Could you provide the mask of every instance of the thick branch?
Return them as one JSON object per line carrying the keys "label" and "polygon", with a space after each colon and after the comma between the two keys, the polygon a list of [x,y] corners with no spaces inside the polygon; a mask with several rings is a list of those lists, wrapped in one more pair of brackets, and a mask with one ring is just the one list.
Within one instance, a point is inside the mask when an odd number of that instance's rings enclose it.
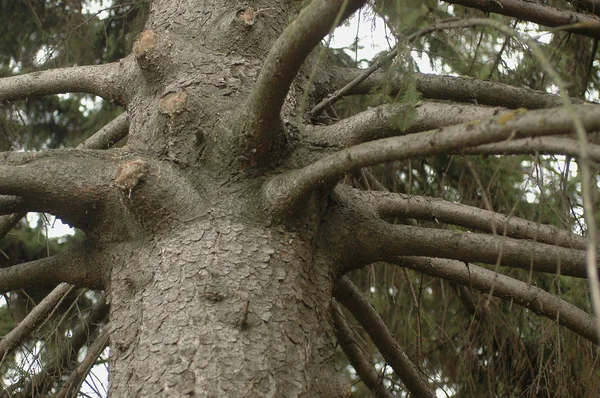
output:
{"label": "thick branch", "polygon": [[[579,143],[575,139],[563,137],[534,137],[479,146],[465,149],[461,153],[468,154],[481,154],[485,155],[506,154],[555,154],[568,155],[575,158],[579,158],[581,154]],[[600,145],[594,144],[588,144],[587,147],[590,160],[600,163]]]}
{"label": "thick branch", "polygon": [[369,141],[397,135],[409,134],[496,116],[507,111],[501,108],[493,108],[471,105],[462,105],[432,102],[428,102],[417,106],[414,110],[416,115],[408,119],[409,111],[406,106],[398,104],[387,104],[359,113],[330,126],[307,126],[305,133],[306,140],[312,144],[323,146],[346,147]]}
{"label": "thick branch", "polygon": [[528,21],[551,27],[564,27],[565,31],[576,33],[594,38],[600,38],[600,18],[594,15],[587,14],[555,8],[542,3],[518,0],[444,0],[445,2],[478,9],[485,12],[490,12],[517,18],[521,20]]}
{"label": "thick branch", "polygon": [[383,321],[371,305],[358,290],[347,277],[342,277],[337,281],[334,292],[335,297],[351,312],[367,333],[382,355],[406,386],[410,393],[417,397],[434,397],[435,395],[429,387],[417,366],[411,361],[392,335]]}
{"label": "thick branch", "polygon": [[[387,261],[398,256],[423,256],[500,265],[582,278],[587,278],[586,263],[586,251],[571,249],[536,242],[529,240],[522,240],[493,235],[400,225],[395,225],[362,213],[351,198],[336,191],[335,199],[338,203],[322,226],[320,239],[324,242],[323,250],[328,252],[339,263],[347,267],[343,272],[360,268],[377,261]],[[343,206],[352,206],[352,211]]]}
{"label": "thick branch", "polygon": [[331,309],[334,325],[337,340],[349,361],[363,382],[376,397],[385,398],[390,398],[393,396],[385,387],[382,383],[382,379],[375,370],[372,365],[370,360],[358,344],[354,336],[354,333],[348,324],[337,302],[332,301],[331,305]]}
{"label": "thick branch", "polygon": [[351,191],[353,196],[363,201],[366,206],[375,210],[380,217],[408,217],[423,220],[434,220],[444,223],[457,225],[484,232],[521,239],[527,239],[543,243],[582,250],[586,249],[587,242],[585,238],[554,226],[537,223],[531,221],[461,204],[456,204],[437,198],[426,197],[384,192],[367,192],[345,187],[335,188]]}
{"label": "thick branch", "polygon": [[63,283],[59,285],[50,293],[37,305],[31,311],[22,322],[21,322],[12,330],[0,340],[0,361],[25,339],[46,319],[48,315],[71,290],[73,286]]}
{"label": "thick branch", "polygon": [[84,245],[76,249],[45,258],[0,269],[0,292],[6,292],[38,285],[53,285],[64,282],[81,287],[99,289],[104,288],[112,264],[108,263],[109,259],[102,255],[102,250],[95,249],[89,245]]}
{"label": "thick branch", "polygon": [[98,151],[65,149],[40,152],[20,153],[6,153],[0,154],[0,194],[21,196],[25,200],[28,210],[49,212],[58,215],[74,225],[78,224],[87,217],[87,213],[111,187],[117,167],[116,161],[110,154]]}
{"label": "thick branch", "polygon": [[[556,107],[563,104],[559,96],[529,89],[492,81],[469,78],[417,73],[414,76],[416,88],[425,98],[446,100],[492,106],[500,106],[512,109],[522,108],[537,109]],[[349,95],[359,95],[371,93],[374,89],[385,88],[393,94],[403,91],[406,84],[405,77],[395,72],[381,71],[375,73],[347,93]],[[364,72],[360,69],[350,68],[333,68],[332,80],[335,87],[343,87]],[[581,99],[571,98],[571,103],[578,104],[584,103]]]}
{"label": "thick branch", "polygon": [[124,83],[126,73],[122,61],[103,65],[77,66],[69,68],[52,69],[4,78],[0,80],[0,103],[54,94],[67,93],[86,93],[96,95],[108,100],[122,104],[126,104],[126,87]]}
{"label": "thick branch", "polygon": [[276,136],[280,133],[280,112],[289,89],[305,59],[324,36],[330,32],[336,22],[341,22],[364,4],[367,0],[315,0],[306,6],[275,42],[266,59],[257,80],[256,84],[245,105],[238,120],[245,135],[245,146],[242,150],[257,161],[268,152],[271,147],[281,140]]}
{"label": "thick branch", "polygon": [[543,290],[532,285],[474,265],[452,260],[415,257],[401,257],[393,262],[403,267],[407,267],[432,276],[449,280],[485,293],[492,292],[493,295],[516,303],[557,322],[590,341],[596,344],[600,344],[596,330],[596,324],[592,316],[573,305]]}
{"label": "thick branch", "polygon": [[283,215],[292,210],[315,189],[335,183],[347,172],[371,165],[415,157],[431,156],[440,153],[455,152],[467,147],[496,142],[520,137],[565,134],[573,132],[573,118],[579,118],[588,131],[600,130],[600,112],[595,112],[595,107],[581,105],[573,107],[573,112],[569,112],[563,108],[559,109],[530,111],[514,111],[495,118],[399,137],[392,137],[357,145],[328,156],[305,167],[277,175],[268,181],[264,187],[264,193],[267,204],[276,215]]}

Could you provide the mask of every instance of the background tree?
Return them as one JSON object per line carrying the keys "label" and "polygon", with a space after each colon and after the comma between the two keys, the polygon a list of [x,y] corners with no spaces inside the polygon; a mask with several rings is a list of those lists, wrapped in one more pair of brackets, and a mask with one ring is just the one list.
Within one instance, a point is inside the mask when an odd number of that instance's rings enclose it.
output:
{"label": "background tree", "polygon": [[[514,0],[476,1],[373,1],[345,0],[214,2],[160,0],[104,2],[105,14],[91,14],[82,0],[46,1],[0,1],[0,23],[9,39],[0,43],[0,146],[0,217],[1,250],[0,289],[8,295],[0,313],[3,396],[74,395],[95,363],[105,363],[104,348],[110,347],[110,396],[203,395],[376,396],[587,396],[599,391],[598,326],[588,288],[597,289],[596,224],[600,115],[595,105],[584,101],[598,97],[596,53],[600,26],[595,1],[535,3]],[[389,33],[389,49],[362,68],[355,54],[327,48],[328,35],[358,9],[364,19],[377,14]],[[78,229],[73,238],[48,241],[21,219],[27,211],[53,214]],[[418,60],[424,54],[444,75],[421,74]]]}

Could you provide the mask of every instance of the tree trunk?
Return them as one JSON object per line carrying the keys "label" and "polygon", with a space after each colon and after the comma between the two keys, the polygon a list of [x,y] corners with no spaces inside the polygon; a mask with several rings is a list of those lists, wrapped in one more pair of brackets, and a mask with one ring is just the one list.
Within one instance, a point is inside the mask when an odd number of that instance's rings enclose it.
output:
{"label": "tree trunk", "polygon": [[212,213],[208,217],[179,230],[157,235],[130,252],[130,260],[115,264],[111,278],[111,322],[114,326],[111,342],[111,396],[260,396],[341,396],[344,391],[333,365],[334,348],[329,311],[332,283],[326,267],[315,265],[311,251],[311,234],[287,232],[281,228],[264,228]]}

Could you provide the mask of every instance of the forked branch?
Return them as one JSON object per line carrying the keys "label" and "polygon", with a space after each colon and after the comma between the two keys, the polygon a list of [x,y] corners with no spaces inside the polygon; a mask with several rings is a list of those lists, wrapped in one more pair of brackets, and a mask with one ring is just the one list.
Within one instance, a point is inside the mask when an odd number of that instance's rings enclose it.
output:
{"label": "forked branch", "polygon": [[548,318],[557,322],[595,344],[600,344],[595,326],[595,321],[591,315],[571,304],[535,286],[486,269],[475,265],[453,260],[439,259],[420,257],[401,257],[393,261],[395,264],[463,285],[484,293],[491,293],[495,296],[514,302]]}
{"label": "forked branch", "polygon": [[410,359],[398,344],[379,315],[361,293],[347,277],[342,277],[337,281],[334,292],[335,298],[343,304],[353,315],[367,333],[382,355],[406,386],[409,392],[417,397],[436,397],[424,379],[423,373],[417,367]]}
{"label": "forked branch", "polygon": [[381,192],[367,192],[340,186],[335,189],[351,190],[353,196],[363,203],[365,207],[374,209],[380,217],[387,218],[396,217],[403,218],[407,217],[456,225],[484,232],[521,239],[527,239],[543,243],[581,250],[586,250],[587,240],[583,237],[553,226],[538,223],[527,220],[466,205],[453,203],[437,198],[406,195],[397,193]]}

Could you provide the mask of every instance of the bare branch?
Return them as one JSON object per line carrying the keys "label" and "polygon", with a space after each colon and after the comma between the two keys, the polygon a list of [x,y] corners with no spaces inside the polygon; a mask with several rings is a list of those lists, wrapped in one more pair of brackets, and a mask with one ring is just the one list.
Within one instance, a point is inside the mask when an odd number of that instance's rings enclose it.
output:
{"label": "bare branch", "polygon": [[305,167],[277,175],[266,182],[264,186],[264,197],[269,208],[277,215],[284,215],[292,210],[314,190],[322,186],[332,185],[342,177],[344,173],[370,165],[415,157],[422,157],[452,151],[458,151],[470,146],[474,146],[522,137],[533,136],[568,134],[574,131],[573,119],[581,120],[587,131],[595,131],[600,129],[600,112],[589,111],[595,108],[586,105],[572,106],[572,111],[561,109],[526,111],[514,111],[495,118],[399,137],[386,138],[357,145],[328,156]]}
{"label": "bare branch", "polygon": [[[513,109],[521,108],[534,109],[539,109],[555,107],[562,105],[562,101],[558,95],[533,90],[526,88],[517,87],[498,82],[470,78],[418,73],[414,75],[416,88],[425,98],[446,100],[492,106],[500,106]],[[388,72],[379,72],[375,73],[363,82],[350,90],[345,94],[350,95],[368,94],[378,88],[386,88],[392,95],[403,91],[406,84],[406,77],[394,71]],[[332,78],[334,87],[343,87],[363,73],[361,69],[349,68],[333,68]],[[581,99],[571,98],[571,102],[577,104],[583,103]]]}
{"label": "bare branch", "polygon": [[332,301],[331,305],[331,309],[337,341],[346,355],[350,363],[354,368],[361,379],[373,394],[374,396],[382,398],[390,398],[393,396],[385,387],[382,383],[382,379],[377,373],[373,367],[370,360],[366,354],[357,343],[353,331],[348,324],[337,302]]}
{"label": "bare branch", "polygon": [[416,116],[409,120],[407,107],[399,104],[386,104],[367,110],[328,126],[308,126],[304,132],[306,141],[320,146],[347,147],[361,143],[391,136],[409,134],[467,122],[499,115],[507,110],[500,108],[493,108],[471,105],[462,105],[432,102],[426,102],[416,107]]}
{"label": "bare branch", "polygon": [[324,36],[330,32],[339,17],[341,22],[364,4],[367,0],[315,0],[305,7],[296,18],[284,31],[273,45],[265,61],[257,80],[256,84],[247,101],[237,121],[245,135],[245,146],[242,150],[257,161],[281,140],[277,137],[281,130],[280,123],[280,112],[291,84],[305,59]]}
{"label": "bare branch", "polygon": [[501,265],[583,278],[587,278],[585,251],[554,246],[527,240],[521,240],[492,235],[399,225],[393,225],[380,220],[355,220],[345,239],[343,257],[345,264],[354,268],[361,267],[375,261],[384,261],[398,255],[412,255],[454,259],[469,262],[478,262]]}
{"label": "bare branch", "polygon": [[0,269],[0,293],[38,285],[52,285],[64,282],[81,287],[96,288],[104,288],[112,264],[108,263],[109,259],[103,257],[102,250],[94,249],[90,244],[84,244],[75,249],[49,257]]}
{"label": "bare branch", "polygon": [[596,324],[592,316],[573,305],[543,290],[532,285],[474,265],[452,260],[417,257],[402,257],[392,262],[403,267],[410,268],[429,275],[449,280],[485,293],[491,292],[493,295],[516,303],[557,322],[595,344],[600,344],[596,330]]}
{"label": "bare branch", "polygon": [[79,366],[74,370],[58,392],[56,396],[58,398],[63,398],[75,396],[79,390],[85,378],[89,373],[96,360],[102,353],[107,346],[108,346],[109,338],[108,326],[103,329],[98,337],[97,337],[89,348],[86,356]]}
{"label": "bare branch", "polygon": [[76,147],[79,149],[107,149],[119,141],[127,136],[129,127],[128,112],[123,112],[118,116],[99,130],[93,135]]}
{"label": "bare branch", "polygon": [[79,66],[68,68],[52,69],[4,78],[0,80],[0,103],[54,94],[79,92],[96,95],[112,102],[123,104],[127,103],[124,81],[126,74],[124,66],[127,62],[123,61],[101,65]]}
{"label": "bare branch", "polygon": [[22,322],[21,322],[12,330],[0,340],[0,364],[4,357],[8,354],[24,340],[46,319],[48,315],[71,290],[73,286],[63,283],[60,284],[51,292],[37,305],[31,311]]}
{"label": "bare branch", "polygon": [[[579,158],[581,154],[578,141],[571,138],[561,137],[534,137],[516,140],[484,145],[465,149],[461,152],[465,154],[482,154],[486,155],[503,154],[557,154],[568,155],[575,158]],[[589,159],[600,164],[600,145],[588,143]]]}
{"label": "bare branch", "polygon": [[551,27],[563,27],[565,31],[579,34],[595,38],[600,38],[600,18],[594,15],[559,9],[548,5],[539,3],[519,0],[444,0],[445,2],[478,9],[485,12],[490,12],[508,16],[532,22]]}
{"label": "bare branch", "polygon": [[77,354],[84,345],[89,342],[91,336],[95,332],[99,325],[107,316],[109,312],[109,306],[106,302],[106,298],[103,294],[92,307],[85,321],[76,327],[68,344],[65,344],[49,364],[38,374],[34,376],[28,381],[24,383],[25,386],[21,394],[26,397],[35,396],[44,396],[48,390],[52,386],[53,382],[61,378],[65,369],[68,369],[77,358]]}
{"label": "bare branch", "polygon": [[435,395],[426,382],[422,373],[418,368],[408,357],[394,338],[381,318],[362,294],[347,277],[342,277],[337,281],[334,292],[334,296],[351,312],[367,333],[382,355],[406,386],[410,393],[417,397],[435,397]]}
{"label": "bare branch", "polygon": [[586,250],[587,239],[583,237],[553,226],[538,223],[527,220],[466,205],[453,203],[437,198],[418,196],[413,196],[396,193],[378,192],[367,192],[340,186],[336,188],[351,191],[353,196],[375,210],[382,217],[409,217],[424,220],[434,220],[444,223],[457,225],[484,232],[521,239],[528,239],[542,243],[581,250]]}

